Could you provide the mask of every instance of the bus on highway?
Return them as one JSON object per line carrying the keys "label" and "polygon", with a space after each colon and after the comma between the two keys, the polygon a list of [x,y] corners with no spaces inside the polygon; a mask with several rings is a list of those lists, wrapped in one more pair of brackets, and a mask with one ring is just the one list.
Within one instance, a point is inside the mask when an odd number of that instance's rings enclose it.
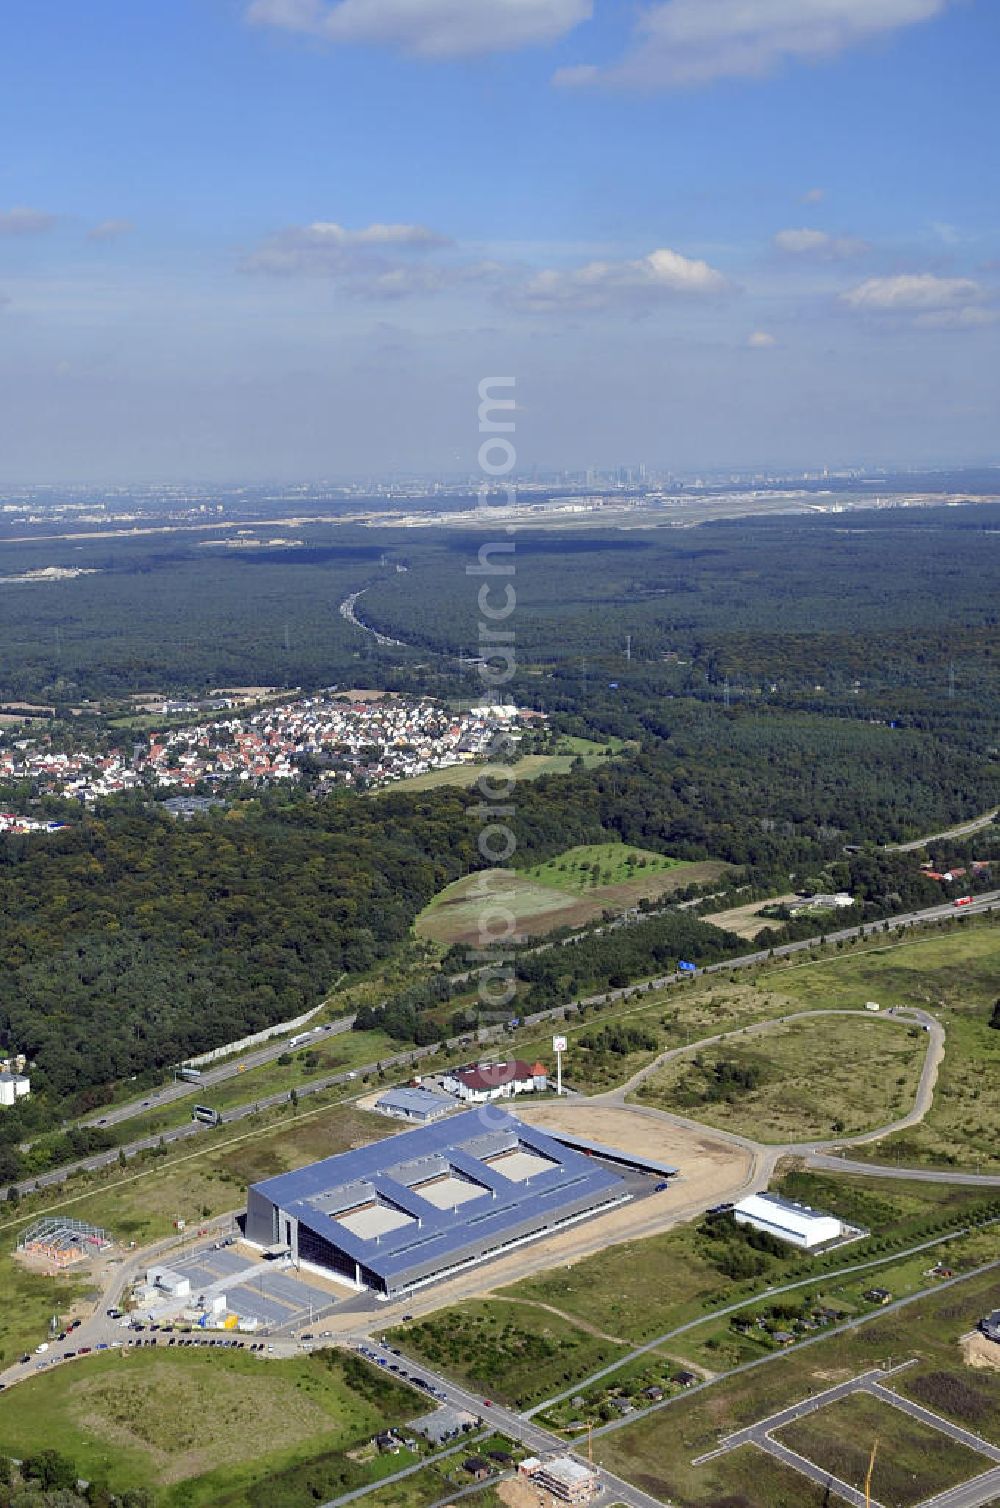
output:
{"label": "bus on highway", "polygon": [[192,1111],[192,1119],[210,1125],[216,1125],[220,1124],[222,1120],[222,1116],[219,1111],[203,1105],[195,1105]]}

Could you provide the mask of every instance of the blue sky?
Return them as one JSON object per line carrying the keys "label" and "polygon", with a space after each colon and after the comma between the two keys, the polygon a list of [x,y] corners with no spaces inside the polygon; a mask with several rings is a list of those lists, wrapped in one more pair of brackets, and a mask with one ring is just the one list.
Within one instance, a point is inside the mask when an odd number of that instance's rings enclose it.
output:
{"label": "blue sky", "polygon": [[50,0],[15,0],[5,13],[0,96],[0,480],[313,477],[472,469],[477,446],[475,389],[482,375],[513,374],[519,383],[518,451],[524,467],[642,460],[684,471],[722,467],[996,460],[1000,256],[993,63],[1000,43],[1000,13],[989,0],[378,0]]}

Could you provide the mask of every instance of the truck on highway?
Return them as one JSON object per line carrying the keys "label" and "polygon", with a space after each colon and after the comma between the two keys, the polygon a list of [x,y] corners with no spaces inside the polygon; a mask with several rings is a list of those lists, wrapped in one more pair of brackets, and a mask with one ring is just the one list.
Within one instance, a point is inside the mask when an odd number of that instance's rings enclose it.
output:
{"label": "truck on highway", "polygon": [[690,961],[679,960],[677,967],[678,972],[682,973],[693,974],[697,972],[697,965]]}
{"label": "truck on highway", "polygon": [[952,904],[957,908],[969,906],[972,904],[972,895],[965,895],[954,900]]}

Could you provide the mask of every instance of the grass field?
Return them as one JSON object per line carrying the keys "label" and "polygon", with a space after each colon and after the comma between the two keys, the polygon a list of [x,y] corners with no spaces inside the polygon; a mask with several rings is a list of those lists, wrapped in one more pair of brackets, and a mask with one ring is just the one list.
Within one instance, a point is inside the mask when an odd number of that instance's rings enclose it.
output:
{"label": "grass field", "polygon": [[879,1442],[870,1486],[875,1499],[886,1508],[909,1508],[946,1489],[988,1470],[989,1459],[969,1450],[942,1433],[918,1422],[885,1402],[860,1393],[835,1402],[775,1433],[776,1439],[857,1489],[863,1489],[873,1441]]}
{"label": "grass field", "polygon": [[[556,1268],[499,1291],[498,1298],[515,1298],[552,1306],[569,1317],[613,1337],[638,1344],[677,1325],[704,1315],[708,1309],[763,1291],[768,1284],[814,1275],[821,1281],[824,1268],[834,1269],[867,1259],[860,1245],[822,1259],[790,1253],[787,1258],[768,1258],[760,1274],[743,1282],[725,1278],[715,1263],[713,1246],[690,1224],[641,1241],[628,1243],[569,1266]],[[907,1181],[804,1173],[793,1169],[773,1183],[773,1189],[790,1197],[809,1200],[878,1233],[879,1248],[868,1255],[879,1256],[889,1241],[914,1244],[930,1235],[930,1228],[944,1221],[961,1222],[965,1211],[980,1206],[989,1192]],[[524,1323],[530,1323],[531,1311],[526,1309]]]}
{"label": "grass field", "polygon": [[619,739],[609,739],[599,743],[587,739],[566,737],[560,741],[558,748],[550,753],[525,755],[513,763],[500,765],[466,764],[437,769],[380,787],[380,791],[392,791],[402,785],[409,791],[431,789],[442,786],[468,787],[476,783],[485,772],[491,778],[510,777],[516,780],[534,780],[543,775],[567,773],[572,769],[576,760],[581,759],[585,768],[594,768],[627,746]]}
{"label": "grass field", "polygon": [[476,873],[462,878],[438,893],[415,920],[416,935],[444,945],[476,940],[485,896],[492,893],[512,913],[523,936],[542,936],[558,927],[581,927],[600,919],[608,911],[618,914],[635,907],[641,899],[654,899],[691,884],[713,881],[730,868],[719,861],[681,861],[616,842],[572,847],[546,863],[499,878],[494,874],[488,877],[489,891],[484,891],[484,878]]}
{"label": "grass field", "polygon": [[928,1040],[919,1028],[860,1014],[853,1016],[826,1016],[774,1024],[692,1055],[671,1060],[639,1087],[634,1098],[644,1104],[679,1113],[764,1142],[787,1142],[861,1133],[897,1119],[911,1109]]}
{"label": "grass field", "polygon": [[[440,1466],[428,1467],[411,1477],[387,1487],[378,1488],[363,1498],[364,1508],[432,1508],[461,1487],[468,1489],[471,1479],[459,1463],[465,1458],[463,1453]],[[477,1491],[467,1493],[465,1499],[474,1508],[503,1508],[503,1500],[488,1482]],[[450,1465],[451,1471],[444,1470]]]}
{"label": "grass field", "polygon": [[572,1321],[533,1305],[501,1299],[463,1303],[442,1311],[428,1319],[401,1328],[394,1334],[405,1349],[483,1393],[522,1409],[560,1390],[576,1377],[583,1376],[626,1353],[624,1346],[592,1335]]}
{"label": "grass field", "polygon": [[775,987],[804,1004],[855,1005],[870,998],[884,1005],[905,1003],[938,1010],[947,1034],[945,1057],[940,1069],[932,1108],[920,1125],[856,1150],[875,1161],[900,1161],[904,1164],[979,1167],[983,1172],[1000,1170],[1000,1100],[994,1092],[1000,1070],[1000,1033],[987,1026],[991,1008],[1000,993],[1000,923],[985,920],[974,926],[966,925],[919,935],[897,945],[834,956],[815,964],[796,965],[771,976]]}
{"label": "grass field", "polygon": [[595,888],[650,878],[680,867],[681,861],[650,851],[617,842],[599,844],[579,845],[565,851],[555,858],[524,871],[526,877],[539,883],[576,895],[586,895]]}
{"label": "grass field", "polygon": [[74,1461],[84,1478],[110,1481],[120,1490],[133,1485],[157,1488],[159,1503],[194,1508],[228,1500],[244,1502],[248,1487],[315,1458],[340,1456],[325,1465],[335,1484],[357,1485],[390,1468],[380,1461],[374,1471],[349,1461],[343,1453],[367,1442],[376,1431],[419,1413],[422,1401],[411,1390],[377,1376],[369,1380],[357,1361],[327,1352],[296,1360],[263,1362],[246,1354],[125,1350],[59,1368],[6,1392],[0,1400],[0,1447],[18,1458],[54,1444]]}
{"label": "grass field", "polygon": [[769,1333],[781,1327],[802,1336],[801,1322],[811,1322],[816,1306],[820,1304],[845,1320],[873,1313],[881,1306],[865,1296],[875,1288],[886,1289],[894,1299],[905,1298],[927,1287],[929,1270],[940,1262],[957,1271],[971,1270],[996,1256],[997,1237],[995,1228],[941,1242],[924,1251],[857,1272],[825,1277],[818,1272],[814,1281],[781,1297],[777,1315],[770,1312],[770,1301],[763,1295],[736,1316],[707,1321],[672,1341],[670,1351],[686,1365],[714,1374],[749,1362],[777,1349]]}
{"label": "grass field", "polygon": [[[971,1328],[982,1313],[1000,1302],[1000,1274],[995,1270],[879,1318],[854,1331],[832,1337],[801,1352],[780,1353],[780,1360],[722,1382],[700,1394],[681,1398],[667,1408],[609,1436],[594,1439],[595,1454],[604,1464],[682,1508],[760,1508],[762,1500],[755,1488],[756,1474],[744,1478],[746,1487],[733,1491],[733,1472],[741,1469],[726,1455],[697,1468],[690,1464],[694,1457],[715,1447],[720,1437],[774,1413],[807,1394],[885,1362],[890,1356],[895,1362],[913,1356],[933,1367],[955,1367],[958,1337]],[[796,1502],[809,1503],[806,1484]]]}

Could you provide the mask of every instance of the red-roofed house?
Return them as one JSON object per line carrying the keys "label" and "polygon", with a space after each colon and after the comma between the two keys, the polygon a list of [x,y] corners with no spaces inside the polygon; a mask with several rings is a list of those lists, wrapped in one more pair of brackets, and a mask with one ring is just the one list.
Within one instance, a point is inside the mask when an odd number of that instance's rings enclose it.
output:
{"label": "red-roofed house", "polygon": [[482,1063],[472,1068],[456,1071],[442,1079],[443,1088],[469,1103],[483,1103],[494,1099],[509,1098],[523,1092],[544,1091],[547,1087],[547,1070],[540,1062],[530,1065],[520,1059],[496,1063]]}

